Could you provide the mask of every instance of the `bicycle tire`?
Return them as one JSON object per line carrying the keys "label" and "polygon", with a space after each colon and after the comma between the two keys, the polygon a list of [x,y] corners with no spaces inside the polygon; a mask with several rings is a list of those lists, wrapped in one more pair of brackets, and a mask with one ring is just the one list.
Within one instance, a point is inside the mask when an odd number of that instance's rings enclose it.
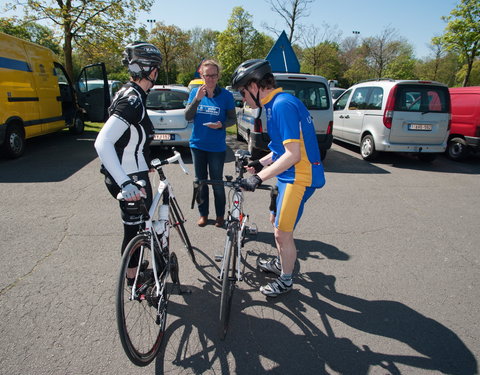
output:
{"label": "bicycle tire", "polygon": [[224,272],[223,274],[219,318],[220,324],[219,331],[220,339],[224,340],[228,329],[234,285],[235,285],[235,250],[238,245],[236,239],[236,231],[232,230],[228,235],[225,247],[228,251],[224,255]]}
{"label": "bicycle tire", "polygon": [[171,197],[170,200],[170,206],[171,222],[173,226],[177,231],[183,243],[189,254],[192,261],[196,263],[195,255],[190,241],[187,233],[184,226],[185,219],[176,199],[177,198]]}
{"label": "bicycle tire", "polygon": [[170,268],[170,273],[171,279],[173,283],[178,285],[180,284],[179,275],[179,269],[178,260],[176,255],[173,251],[170,254],[170,262],[169,260]]}
{"label": "bicycle tire", "polygon": [[[126,272],[134,254],[143,247],[143,256],[138,259],[137,268],[147,259],[152,268],[152,263],[149,237],[145,234],[139,234],[130,241],[123,255],[121,268],[117,285],[116,307],[117,323],[120,338],[124,351],[131,362],[138,366],[145,366],[152,362],[159,352],[164,334],[166,325],[168,296],[167,292],[166,279],[168,272],[163,272],[165,264],[157,264],[157,271],[161,277],[160,283],[164,291],[160,297],[156,297],[153,269],[148,268],[140,273],[137,284],[141,291],[135,298],[131,299],[132,294],[131,287],[127,286]],[[156,259],[164,259],[161,255],[155,254]]]}

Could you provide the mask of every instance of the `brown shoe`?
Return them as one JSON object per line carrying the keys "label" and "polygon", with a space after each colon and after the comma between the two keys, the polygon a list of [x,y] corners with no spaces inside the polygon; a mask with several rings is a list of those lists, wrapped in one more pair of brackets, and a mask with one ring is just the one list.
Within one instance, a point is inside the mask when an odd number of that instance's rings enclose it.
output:
{"label": "brown shoe", "polygon": [[217,217],[216,220],[215,226],[218,227],[223,227],[224,225],[224,218],[222,217]]}
{"label": "brown shoe", "polygon": [[201,216],[197,223],[198,226],[201,227],[205,227],[207,225],[208,217],[206,216]]}

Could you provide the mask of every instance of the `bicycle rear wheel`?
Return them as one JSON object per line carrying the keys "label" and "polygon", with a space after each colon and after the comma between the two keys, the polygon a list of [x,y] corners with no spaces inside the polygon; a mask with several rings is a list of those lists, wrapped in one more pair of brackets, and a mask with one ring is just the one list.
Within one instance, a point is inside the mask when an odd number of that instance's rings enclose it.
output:
{"label": "bicycle rear wheel", "polygon": [[[146,366],[155,358],[161,347],[161,342],[164,334],[167,314],[167,304],[168,296],[166,288],[166,281],[165,262],[163,256],[159,254],[155,254],[157,271],[159,275],[161,292],[158,297],[153,272],[153,261],[150,248],[150,240],[146,234],[138,234],[129,244],[124,253],[117,287],[116,306],[118,328],[121,342],[127,356],[136,366]],[[140,271],[136,280],[127,281],[127,271],[129,267],[140,267]],[[128,286],[135,283],[135,291],[132,296],[133,286]]]}
{"label": "bicycle rear wheel", "polygon": [[187,233],[184,226],[185,219],[176,199],[173,196],[170,200],[170,209],[171,221],[172,225],[177,231],[183,244],[187,250],[193,262],[196,263],[195,255]]}
{"label": "bicycle rear wheel", "polygon": [[225,337],[228,329],[232,300],[236,277],[235,273],[236,257],[238,246],[236,238],[236,232],[233,228],[229,231],[225,246],[226,252],[224,255],[224,269],[221,294],[219,319],[220,321],[219,333],[222,341]]}

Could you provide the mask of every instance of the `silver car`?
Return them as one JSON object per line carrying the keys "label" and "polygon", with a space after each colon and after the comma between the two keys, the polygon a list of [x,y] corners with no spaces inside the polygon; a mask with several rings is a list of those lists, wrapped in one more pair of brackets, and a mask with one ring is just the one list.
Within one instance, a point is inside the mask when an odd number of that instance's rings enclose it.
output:
{"label": "silver car", "polygon": [[442,83],[412,80],[402,80],[382,79],[368,81],[354,85],[342,94],[334,103],[334,114],[333,137],[338,140],[360,146],[360,152],[364,160],[373,160],[377,157],[379,152],[405,152],[417,154],[420,160],[431,161],[440,153],[445,152],[450,123],[450,97],[447,86]]}
{"label": "silver car", "polygon": [[192,133],[193,123],[186,121],[184,112],[186,103],[189,96],[189,92],[187,88],[178,86],[156,85],[150,91],[148,95],[146,105],[148,114],[153,124],[155,133],[152,143],[153,146],[160,145],[188,147],[190,138]]}

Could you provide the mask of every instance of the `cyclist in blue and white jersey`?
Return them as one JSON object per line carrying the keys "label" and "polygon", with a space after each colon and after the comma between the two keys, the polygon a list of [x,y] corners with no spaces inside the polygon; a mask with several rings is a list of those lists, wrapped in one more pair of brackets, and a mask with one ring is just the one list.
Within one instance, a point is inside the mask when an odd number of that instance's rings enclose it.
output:
{"label": "cyclist in blue and white jersey", "polygon": [[[101,171],[105,176],[105,183],[112,196],[116,198],[117,194],[121,191],[125,201],[120,201],[121,215],[124,226],[124,236],[121,248],[122,255],[129,242],[137,233],[141,223],[137,205],[133,203],[141,199],[141,189],[146,201],[147,208],[151,205],[152,197],[152,190],[148,175],[150,167],[150,157],[149,148],[153,135],[153,125],[147,113],[145,104],[148,92],[153,86],[158,76],[162,58],[159,50],[151,44],[142,42],[136,42],[126,46],[122,62],[128,69],[131,79],[122,89],[118,91],[109,110],[109,118],[98,135],[94,145],[102,163]],[[140,188],[134,182],[144,180],[147,186]]]}
{"label": "cyclist in blue and white jersey", "polygon": [[277,177],[278,196],[276,200],[276,211],[271,213],[271,220],[274,227],[278,257],[270,261],[258,259],[257,264],[260,269],[277,274],[279,278],[259,289],[266,296],[275,297],[292,289],[293,282],[292,277],[297,252],[294,241],[293,232],[303,212],[305,202],[310,198],[316,189],[324,186],[325,178],[312,117],[300,99],[277,88],[269,61],[255,59],[246,61],[238,66],[232,77],[232,86],[240,92],[248,104],[253,108],[265,107],[268,133],[271,140],[269,146],[271,152],[259,160],[251,162],[248,169],[254,175],[241,181],[242,189],[253,192],[257,186],[270,178]]}

